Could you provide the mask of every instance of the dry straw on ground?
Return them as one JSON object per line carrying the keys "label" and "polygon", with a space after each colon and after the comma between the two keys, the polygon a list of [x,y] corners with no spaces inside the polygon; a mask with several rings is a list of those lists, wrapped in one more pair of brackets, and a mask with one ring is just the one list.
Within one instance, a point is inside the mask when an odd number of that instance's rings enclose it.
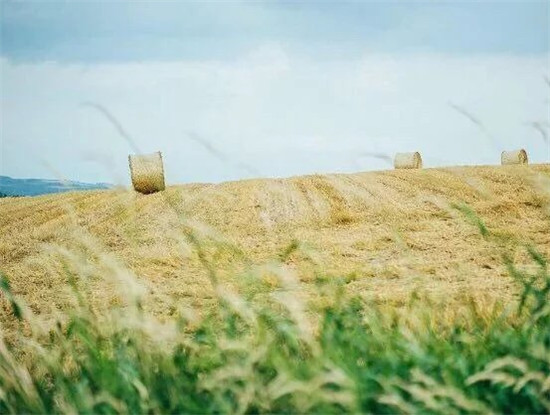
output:
{"label": "dry straw on ground", "polygon": [[[65,252],[84,264],[85,270],[97,261],[90,257],[90,247],[82,245],[80,234],[91,235],[101,249],[123,262],[151,292],[143,306],[157,314],[168,316],[172,299],[199,310],[212,305],[215,294],[209,280],[212,270],[204,266],[205,262],[213,264],[219,279],[229,284],[248,275],[249,264],[262,265],[251,274],[272,281],[271,260],[286,252],[293,241],[297,241],[301,248],[289,256],[284,265],[300,278],[299,297],[315,296],[318,277],[347,278],[346,289],[390,306],[406,304],[412,293],[424,290],[450,315],[463,306],[470,308],[473,300],[482,310],[490,310],[492,303],[513,301],[516,291],[500,258],[475,227],[454,210],[447,211],[448,202],[462,201],[481,217],[491,230],[528,241],[550,257],[549,185],[550,164],[534,165],[514,170],[492,166],[425,169],[421,172],[398,170],[340,175],[321,175],[276,179],[262,179],[214,184],[190,184],[170,186],[163,192],[142,198],[121,189],[66,193],[24,198],[0,198],[0,268],[9,278],[15,293],[22,296],[30,307],[45,316],[70,308],[75,300],[64,266]],[[116,291],[99,278],[88,278],[99,311],[118,301]],[[191,226],[205,256],[200,256],[186,235]],[[0,293],[0,323],[7,318]],[[235,243],[246,258],[228,249],[230,242]],[[529,257],[517,257],[518,265],[529,267]]]}
{"label": "dry straw on ground", "polygon": [[155,152],[155,153],[143,155],[129,155],[129,161],[132,183],[135,190],[143,194],[156,193],[154,192],[165,190],[165,184],[163,162],[161,152]]}
{"label": "dry straw on ground", "polygon": [[394,161],[394,167],[397,169],[418,169],[422,168],[422,158],[419,152],[412,152],[410,153],[396,153]]}
{"label": "dry straw on ground", "polygon": [[501,154],[501,165],[520,164],[528,164],[528,159],[527,152],[523,149],[518,150],[510,151],[503,151]]}

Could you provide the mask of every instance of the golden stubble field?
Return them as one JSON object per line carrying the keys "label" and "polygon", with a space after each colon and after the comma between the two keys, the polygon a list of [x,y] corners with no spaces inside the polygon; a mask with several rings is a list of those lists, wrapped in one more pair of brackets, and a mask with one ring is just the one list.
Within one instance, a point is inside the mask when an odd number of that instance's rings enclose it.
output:
{"label": "golden stubble field", "polygon": [[[519,264],[527,267],[530,262],[519,246],[523,243],[532,244],[548,257],[550,252],[550,164],[526,166],[468,167],[305,176],[285,179],[261,179],[215,184],[192,184],[167,187],[167,191],[145,196],[126,189],[72,193],[29,198],[0,198],[0,269],[10,279],[13,289],[35,313],[47,317],[73,307],[75,299],[69,284],[74,280],[87,286],[98,310],[120,303],[120,293],[140,289],[148,292],[144,306],[160,316],[173,314],[174,304],[199,310],[213,302],[213,281],[235,288],[242,281],[257,280],[276,289],[282,272],[296,279],[296,294],[315,301],[313,288],[320,279],[341,278],[346,289],[392,307],[402,305],[415,292],[441,307],[442,316],[456,313],[461,306],[491,307],[496,301],[505,305],[514,301],[515,283],[508,275],[500,254],[507,249]],[[451,203],[465,203],[477,213],[497,239],[484,239],[475,225],[459,211],[451,207]]]}

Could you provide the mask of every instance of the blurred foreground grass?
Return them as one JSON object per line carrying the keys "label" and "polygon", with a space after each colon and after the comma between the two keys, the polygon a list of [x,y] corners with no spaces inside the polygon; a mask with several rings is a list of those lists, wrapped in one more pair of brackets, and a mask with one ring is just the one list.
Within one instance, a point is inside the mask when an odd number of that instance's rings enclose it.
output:
{"label": "blurred foreground grass", "polygon": [[[60,316],[53,325],[47,324],[12,293],[8,279],[3,275],[1,285],[4,307],[17,322],[18,334],[0,341],[0,413],[306,413],[372,412],[377,413],[550,413],[550,274],[546,257],[530,245],[523,246],[533,266],[518,268],[504,250],[501,257],[511,277],[522,287],[517,309],[495,308],[489,319],[486,309],[481,313],[474,302],[467,313],[451,321],[438,318],[439,309],[431,309],[427,301],[418,301],[414,295],[399,311],[353,295],[344,289],[345,279],[325,278],[318,273],[315,288],[322,301],[306,302],[297,297],[295,287],[299,279],[285,268],[284,261],[299,245],[291,244],[270,267],[277,284],[242,276],[238,289],[226,287],[215,278],[215,264],[204,264],[212,270],[211,281],[218,306],[200,315],[174,302],[171,319],[160,319],[142,306],[145,294],[122,266],[106,255],[97,259],[105,273],[102,278],[117,281],[124,302],[104,310],[93,307],[83,275],[94,270],[75,267],[81,259],[67,251],[64,258],[65,271],[79,305]],[[458,204],[455,208],[477,227],[486,239],[496,238],[469,207]],[[193,243],[193,234],[186,236]]]}

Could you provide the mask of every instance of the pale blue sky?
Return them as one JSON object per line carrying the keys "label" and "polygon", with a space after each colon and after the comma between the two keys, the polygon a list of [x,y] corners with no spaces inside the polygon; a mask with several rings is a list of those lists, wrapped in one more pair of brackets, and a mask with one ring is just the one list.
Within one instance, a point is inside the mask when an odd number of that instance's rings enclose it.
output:
{"label": "pale blue sky", "polygon": [[[549,75],[549,3],[545,1],[512,1],[258,2],[105,2],[16,2],[3,0],[0,4],[1,42],[0,48],[1,88],[0,173],[20,177],[61,177],[85,181],[127,182],[126,154],[132,150],[100,113],[80,103],[94,101],[111,111],[143,151],[164,150],[168,177],[171,182],[228,180],[254,176],[284,176],[316,172],[340,172],[388,168],[383,162],[366,154],[422,150],[428,166],[496,163],[502,148],[526,147],[534,161],[549,162],[549,144],[529,123],[536,122],[548,133],[549,89],[543,78]],[[483,131],[452,107],[460,105],[484,123]]]}
{"label": "pale blue sky", "polygon": [[208,2],[128,2],[105,1],[97,2],[2,2],[2,55],[16,60],[104,62],[197,59],[229,59],[252,48],[260,42],[278,41],[289,51],[317,58],[352,57],[365,50],[397,53],[418,51],[466,54],[479,53],[505,53],[532,54],[548,52],[548,2],[523,0],[517,2],[505,1],[397,1],[315,2],[311,1],[255,2],[212,1]]}

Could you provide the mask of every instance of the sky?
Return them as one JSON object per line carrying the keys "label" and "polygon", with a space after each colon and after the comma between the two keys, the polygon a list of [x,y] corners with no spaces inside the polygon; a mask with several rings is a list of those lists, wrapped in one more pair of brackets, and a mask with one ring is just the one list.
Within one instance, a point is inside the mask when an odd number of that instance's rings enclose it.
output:
{"label": "sky", "polygon": [[187,2],[181,1],[83,1],[73,2],[0,0],[0,105],[0,176],[58,178],[90,182],[129,183],[127,160],[128,153],[162,151],[168,183],[215,182],[255,177],[280,177],[313,173],[351,172],[392,168],[387,158],[400,151],[421,151],[426,167],[499,163],[501,150],[526,148],[532,162],[550,162],[550,7],[548,1],[308,1],[248,2],[226,1]]}

